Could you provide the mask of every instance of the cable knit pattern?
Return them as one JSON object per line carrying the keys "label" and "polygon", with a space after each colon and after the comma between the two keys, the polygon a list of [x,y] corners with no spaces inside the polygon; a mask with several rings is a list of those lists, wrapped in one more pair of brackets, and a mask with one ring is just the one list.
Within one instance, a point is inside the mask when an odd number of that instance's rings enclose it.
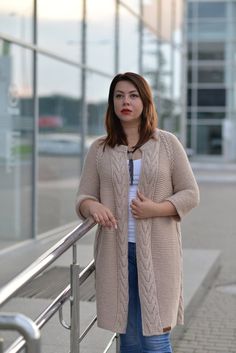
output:
{"label": "cable knit pattern", "polygon": [[111,160],[112,176],[114,192],[116,211],[116,216],[118,221],[117,238],[117,260],[118,258],[117,266],[118,270],[117,274],[118,284],[117,283],[118,289],[117,314],[116,331],[119,332],[122,328],[122,323],[127,320],[128,310],[128,270],[127,272],[128,264],[128,248],[127,244],[128,224],[127,220],[128,206],[127,199],[128,197],[126,188],[123,187],[124,181],[129,182],[129,178],[128,174],[126,157],[125,159],[123,154],[127,152],[125,150],[124,153],[118,153],[112,150],[111,155]]}
{"label": "cable knit pattern", "polygon": [[[152,331],[162,331],[162,325],[160,315],[159,306],[157,298],[157,289],[155,285],[155,279],[152,258],[151,243],[150,239],[152,228],[152,219],[146,219],[148,220],[137,221],[137,256],[138,274],[140,279],[139,284],[140,299],[143,312],[145,311],[146,320],[143,323],[143,331],[149,332]],[[147,149],[143,156],[143,166],[139,184],[140,184],[140,190],[143,194],[153,200],[153,193],[158,177],[159,141],[154,141],[150,141],[155,145],[154,149]],[[149,166],[153,166],[152,170]]]}
{"label": "cable knit pattern", "polygon": [[[108,147],[103,151],[100,138],[92,144],[85,162],[79,186],[76,208],[78,215],[81,201],[87,198],[97,199],[112,211],[118,221],[118,230],[101,227],[96,239],[95,263],[96,267],[96,287],[98,326],[115,332],[122,333],[126,331],[128,308],[128,261],[127,257],[128,245],[128,202],[129,176],[127,158],[127,146],[117,146],[112,149]],[[137,260],[143,334],[149,336],[163,333],[168,327],[172,328],[178,323],[182,324],[184,312],[183,307],[182,260],[182,249],[180,227],[176,217],[158,217],[150,219],[137,220],[136,237]],[[168,200],[175,205],[180,219],[199,203],[199,191],[184,149],[178,140],[173,134],[157,129],[155,135],[155,139],[151,139],[141,147],[142,159],[141,173],[138,187],[141,192],[155,202]]]}
{"label": "cable knit pattern", "polygon": [[170,161],[170,165],[171,171],[173,170],[173,166],[174,162],[173,159],[174,155],[173,154],[172,146],[169,142],[168,144],[167,136],[169,136],[165,133],[162,133],[162,131],[160,131],[160,138],[164,145],[169,159]]}

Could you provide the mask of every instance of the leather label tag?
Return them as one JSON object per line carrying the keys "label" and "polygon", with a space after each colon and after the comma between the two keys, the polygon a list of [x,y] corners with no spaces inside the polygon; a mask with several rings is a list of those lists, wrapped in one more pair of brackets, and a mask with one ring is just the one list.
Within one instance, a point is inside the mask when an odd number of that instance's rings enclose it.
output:
{"label": "leather label tag", "polygon": [[166,332],[171,331],[171,326],[163,328],[163,332]]}

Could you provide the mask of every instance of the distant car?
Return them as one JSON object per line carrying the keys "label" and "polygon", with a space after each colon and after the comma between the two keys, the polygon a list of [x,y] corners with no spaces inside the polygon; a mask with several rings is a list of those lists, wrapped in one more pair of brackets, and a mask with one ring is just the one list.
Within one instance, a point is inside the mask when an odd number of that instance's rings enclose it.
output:
{"label": "distant car", "polygon": [[39,121],[38,124],[40,129],[49,129],[58,128],[63,126],[63,119],[61,116],[53,115],[44,115],[39,117]]}
{"label": "distant car", "polygon": [[[40,154],[45,155],[80,155],[81,153],[81,140],[79,136],[68,134],[44,134],[46,135],[39,136],[38,143],[38,150]],[[86,141],[85,148],[85,152],[87,152],[89,147],[89,143],[87,142]]]}

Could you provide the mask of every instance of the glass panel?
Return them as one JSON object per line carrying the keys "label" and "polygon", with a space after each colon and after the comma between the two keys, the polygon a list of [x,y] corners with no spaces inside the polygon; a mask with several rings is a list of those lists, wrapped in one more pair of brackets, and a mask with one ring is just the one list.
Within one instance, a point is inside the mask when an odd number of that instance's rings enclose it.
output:
{"label": "glass panel", "polygon": [[34,125],[33,120],[32,74],[32,53],[24,48],[0,41],[0,189],[1,193],[0,204],[0,239],[8,242],[21,240],[33,237],[31,224],[32,218],[32,179],[33,129]]}
{"label": "glass panel", "polygon": [[188,43],[192,43],[192,42],[195,38],[195,41],[198,35],[198,31],[197,27],[196,22],[189,22],[187,25],[187,35]]}
{"label": "glass panel", "polygon": [[60,0],[60,6],[58,6],[58,1],[54,0],[46,1],[48,0],[40,0],[38,3],[38,40],[39,46],[41,46],[60,55],[65,56],[73,60],[80,60],[81,54],[81,30],[82,8],[81,2],[76,0],[71,0],[68,7],[68,0]]}
{"label": "glass panel", "polygon": [[99,135],[104,135],[105,131],[104,125],[104,121],[105,113],[107,106],[108,93],[110,84],[112,78],[108,78],[96,75],[97,74],[89,74],[87,80],[87,90],[88,112],[88,128],[89,142],[90,142]]}
{"label": "glass panel", "polygon": [[157,20],[158,15],[160,2],[159,2],[155,0],[145,0],[147,1],[143,1],[143,15],[144,21],[154,28],[157,32],[158,30],[158,18]]}
{"label": "glass panel", "polygon": [[226,16],[226,3],[224,2],[199,2],[198,5],[198,16],[202,18],[221,18]]}
{"label": "glass panel", "polygon": [[102,0],[102,7],[97,0],[88,0],[87,3],[87,65],[97,69],[103,70],[107,72],[112,74],[114,71],[114,26],[115,6],[115,2],[108,0]]}
{"label": "glass panel", "polygon": [[[123,4],[124,2],[131,10],[137,12],[135,13],[139,14],[140,10],[139,11],[140,7],[140,0],[123,0]],[[121,7],[123,6],[121,3]]]}
{"label": "glass panel", "polygon": [[192,106],[192,89],[188,89],[187,99],[188,105],[188,106]]}
{"label": "glass panel", "polygon": [[225,58],[225,43],[221,42],[223,43],[217,42],[219,43],[209,42],[205,42],[203,43],[199,42],[198,45],[198,60],[224,60]]}
{"label": "glass panel", "polygon": [[197,115],[197,119],[221,119],[219,120],[225,119],[226,113],[224,112],[198,112]]}
{"label": "glass panel", "polygon": [[120,13],[120,65],[119,70],[120,72],[131,71],[138,72],[139,50],[138,44],[139,42],[139,23],[138,19],[129,13],[125,8],[121,8]]}
{"label": "glass panel", "polygon": [[202,68],[199,68],[198,71],[198,82],[201,83],[223,83],[224,81],[224,71],[225,71],[223,67],[206,67]]}
{"label": "glass panel", "polygon": [[187,15],[189,19],[191,19],[195,17],[196,17],[197,5],[197,3],[195,2],[189,2],[188,0],[187,5]]}
{"label": "glass panel", "polygon": [[158,64],[160,51],[159,50],[158,40],[156,36],[147,29],[144,29],[143,42],[143,71],[144,75],[148,78],[153,91],[157,92],[157,90],[161,90],[161,85],[159,73],[160,67]]}
{"label": "glass panel", "polygon": [[[236,78],[236,42],[230,44],[233,46],[231,48],[232,52],[232,56],[234,59],[234,64],[231,71],[230,72],[230,77],[229,81],[233,82],[232,83],[232,90],[230,94],[231,94],[232,108],[235,115],[236,109],[236,98],[235,100],[236,94],[236,84],[235,86]],[[235,120],[236,122],[236,118],[235,116]]]}
{"label": "glass panel", "polygon": [[199,89],[198,92],[198,106],[225,106],[226,104],[226,90],[224,89]]}
{"label": "glass panel", "polygon": [[173,34],[172,31],[173,30],[175,29],[173,24],[172,21],[173,20],[172,15],[173,14],[172,9],[173,1],[171,0],[164,0],[166,1],[161,1],[160,9],[161,13],[161,39],[168,41],[170,41],[171,38]]}
{"label": "glass panel", "polygon": [[172,48],[173,50],[173,65],[171,79],[173,82],[170,84],[173,85],[174,97],[174,99],[176,99],[180,102],[182,95],[183,91],[182,84],[183,77],[182,79],[182,69],[181,69],[183,62],[183,53],[181,50]]}
{"label": "glass panel", "polygon": [[172,4],[173,11],[175,18],[173,21],[174,22],[173,24],[175,28],[175,32],[177,32],[179,33],[181,37],[181,42],[182,40],[182,27],[185,20],[186,22],[186,18],[183,18],[183,15],[187,16],[186,15],[186,13],[184,14],[184,13],[185,1],[181,0],[175,0]]}
{"label": "glass panel", "polygon": [[192,133],[191,129],[191,125],[188,124],[187,127],[187,137],[186,141],[187,139],[186,144],[188,149],[190,150],[191,148],[191,143],[192,141],[191,134],[192,136],[191,131]]}
{"label": "glass panel", "polygon": [[78,182],[78,176],[80,164],[80,144],[81,140],[79,134],[81,120],[80,109],[81,111],[79,70],[43,56],[39,56],[39,76],[38,80],[39,102],[39,139],[38,143],[39,157],[39,173],[38,188],[39,204],[38,227],[39,233],[41,233],[76,220],[74,208],[75,192]]}
{"label": "glass panel", "polygon": [[163,93],[169,97],[171,96],[172,82],[172,61],[173,49],[170,44],[162,44],[161,47],[161,56],[159,65],[161,69],[161,73],[160,80],[162,89],[162,93]]}
{"label": "glass panel", "polygon": [[219,41],[225,40],[227,33],[227,23],[225,22],[216,21],[218,22],[210,23],[204,23],[206,22],[199,23],[198,30],[198,36],[200,40],[214,40]]}
{"label": "glass panel", "polygon": [[221,155],[222,153],[222,129],[221,125],[199,125],[197,128],[197,152],[198,154],[207,155]]}
{"label": "glass panel", "polygon": [[192,48],[189,47],[189,44],[188,46],[188,60],[193,60],[193,56],[194,54]]}
{"label": "glass panel", "polygon": [[232,10],[232,14],[234,21],[236,18],[236,3],[234,2],[229,5],[233,7]]}
{"label": "glass panel", "polygon": [[192,67],[189,67],[188,70],[188,84],[192,83],[192,75],[193,77],[192,73],[193,69],[192,71]]}
{"label": "glass panel", "polygon": [[0,32],[13,36],[24,41],[31,42],[33,37],[32,34],[33,24],[32,26],[33,20],[33,1],[31,0],[20,1],[16,0],[10,0],[6,1],[0,1]]}

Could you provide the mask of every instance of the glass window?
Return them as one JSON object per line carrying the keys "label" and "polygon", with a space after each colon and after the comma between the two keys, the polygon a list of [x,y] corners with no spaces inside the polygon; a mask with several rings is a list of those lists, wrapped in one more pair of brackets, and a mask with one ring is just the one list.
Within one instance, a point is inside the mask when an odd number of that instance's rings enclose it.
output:
{"label": "glass window", "polygon": [[199,125],[197,128],[197,152],[198,154],[207,155],[221,155],[222,153],[222,126],[220,125]]}
{"label": "glass window", "polygon": [[188,18],[191,19],[195,17],[196,15],[196,9],[197,3],[195,2],[189,2],[188,0],[187,5],[187,11],[188,9],[187,14]]}
{"label": "glass window", "polygon": [[193,77],[192,73],[193,73],[192,67],[189,67],[188,70],[188,84],[192,83],[192,75]]}
{"label": "glass window", "polygon": [[197,115],[197,119],[201,120],[206,119],[212,119],[210,120],[214,119],[219,120],[225,119],[226,113],[224,112],[198,112]]}
{"label": "glass window", "polygon": [[187,99],[188,103],[188,106],[192,106],[192,89],[188,89]]}
{"label": "glass window", "polygon": [[198,2],[198,16],[201,18],[221,18],[226,16],[226,3],[224,2]]}
{"label": "glass window", "polygon": [[97,0],[87,0],[87,65],[100,70],[105,71],[111,74],[115,73],[114,72],[114,26],[115,6],[115,2],[108,0],[103,0],[102,7]]}
{"label": "glass window", "polygon": [[223,42],[199,42],[198,45],[198,60],[224,60],[225,58],[225,43]]}
{"label": "glass window", "polygon": [[[140,12],[140,0],[123,0],[123,4],[124,2],[127,6],[128,7],[133,11],[135,11],[138,15]],[[121,4],[120,6],[122,7],[123,5]]]}
{"label": "glass window", "polygon": [[159,21],[158,20],[159,13],[161,12],[161,2],[154,0],[144,0],[143,3],[143,15],[144,21],[154,28],[157,32],[158,30],[158,25],[160,25]]}
{"label": "glass window", "polygon": [[199,68],[198,71],[198,82],[201,83],[223,83],[224,81],[224,71],[225,71],[223,67],[206,67],[202,68]]}
{"label": "glass window", "polygon": [[163,39],[168,42],[171,40],[172,36],[173,35],[172,30],[174,30],[173,16],[173,11],[172,6],[174,6],[172,0],[166,0],[164,1],[160,1],[161,5],[160,6],[161,15],[160,13],[161,34],[161,38],[163,41]]}
{"label": "glass window", "polygon": [[224,89],[199,89],[198,92],[198,100],[197,102],[198,106],[225,106],[226,104],[226,90]]}
{"label": "glass window", "polygon": [[138,69],[139,55],[139,20],[128,12],[126,9],[121,7],[120,14],[120,45],[119,50],[120,58],[119,56],[120,61],[119,70],[120,72],[131,71],[138,72],[139,68]]}
{"label": "glass window", "polygon": [[81,30],[82,8],[81,2],[75,0],[71,0],[68,7],[68,0],[60,0],[60,7],[56,0],[41,0],[37,2],[38,10],[38,42],[40,46],[72,60],[80,60],[81,54]]}
{"label": "glass window", "polygon": [[220,40],[225,40],[227,33],[227,24],[228,23],[224,22],[216,21],[218,22],[207,23],[205,22],[199,23],[198,32],[198,38],[203,41],[206,40],[209,42],[209,40],[214,40],[218,42]]}
{"label": "glass window", "polygon": [[39,105],[39,126],[38,149],[39,153],[38,206],[38,231],[41,233],[76,220],[76,215],[74,209],[75,192],[78,184],[78,176],[80,168],[80,162],[81,140],[79,135],[81,123],[80,71],[73,67],[46,57],[39,55],[38,83]]}
{"label": "glass window", "polygon": [[198,29],[196,25],[196,22],[189,22],[187,25],[187,35],[188,43],[192,43],[192,42],[196,37],[197,39],[198,33]]}
{"label": "glass window", "polygon": [[162,44],[160,48],[161,49],[160,54],[159,67],[161,68],[160,71],[160,81],[162,89],[162,94],[164,93],[166,97],[170,98],[171,96],[172,86],[173,82],[172,69],[172,55],[174,55],[174,53],[173,49],[170,44]]}
{"label": "glass window", "polygon": [[143,73],[145,76],[149,81],[152,88],[154,94],[160,89],[159,74],[159,70],[160,68],[158,64],[160,52],[159,47],[158,41],[157,37],[146,28],[144,28],[143,39]]}
{"label": "glass window", "polygon": [[188,45],[188,58],[189,62],[191,60],[193,60],[193,52],[192,48]]}
{"label": "glass window", "polygon": [[187,147],[191,152],[192,142],[192,131],[191,126],[189,123],[187,126],[187,137],[186,141],[187,139],[186,143]]}
{"label": "glass window", "polygon": [[10,35],[18,39],[28,42],[32,42],[33,36],[33,1],[31,0],[17,1],[19,0],[13,0],[9,1],[0,1],[0,32]]}
{"label": "glass window", "polygon": [[32,79],[32,52],[18,46],[9,43],[5,43],[1,42],[0,50],[0,189],[1,193],[0,204],[0,225],[1,223],[0,239],[7,242],[23,240],[32,237],[32,167],[33,145],[33,129],[34,125],[33,112]]}
{"label": "glass window", "polygon": [[103,77],[96,74],[89,73],[87,80],[87,94],[86,92],[87,97],[88,107],[87,106],[88,114],[88,133],[90,141],[99,135],[104,135],[105,131],[104,124],[104,119],[107,106],[107,102],[110,83],[112,78]]}

